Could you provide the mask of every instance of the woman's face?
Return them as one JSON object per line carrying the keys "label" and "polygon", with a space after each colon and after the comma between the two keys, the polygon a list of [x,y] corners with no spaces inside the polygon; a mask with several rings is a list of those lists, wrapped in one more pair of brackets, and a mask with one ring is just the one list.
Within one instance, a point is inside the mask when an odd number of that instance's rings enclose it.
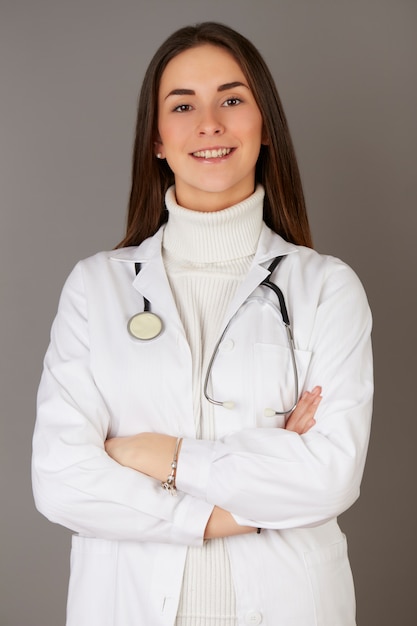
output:
{"label": "woman's face", "polygon": [[154,150],[166,159],[175,177],[177,203],[192,210],[209,211],[220,210],[241,201],[253,193],[255,185],[255,167],[261,146],[263,125],[261,114],[241,68],[231,55],[222,48],[207,44],[182,52],[170,61],[162,74],[158,102],[158,135]]}

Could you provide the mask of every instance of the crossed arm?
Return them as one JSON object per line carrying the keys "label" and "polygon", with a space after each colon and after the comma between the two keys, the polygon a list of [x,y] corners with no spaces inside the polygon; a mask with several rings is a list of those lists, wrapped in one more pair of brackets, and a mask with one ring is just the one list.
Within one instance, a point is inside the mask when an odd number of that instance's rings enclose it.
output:
{"label": "crossed arm", "polygon": [[[162,482],[166,479],[169,473],[176,443],[176,437],[164,434],[144,432],[133,436],[110,438],[105,443],[105,448],[108,455],[121,465],[128,467],[147,475]],[[315,424],[314,416],[321,399],[321,387],[316,387],[310,392],[304,392],[296,408],[290,415],[286,423],[285,429],[301,435],[305,433]],[[253,527],[238,525],[231,514],[223,509],[215,506],[209,519],[205,531],[205,539],[243,534],[256,531]],[[178,463],[181,462],[181,448],[178,450]]]}

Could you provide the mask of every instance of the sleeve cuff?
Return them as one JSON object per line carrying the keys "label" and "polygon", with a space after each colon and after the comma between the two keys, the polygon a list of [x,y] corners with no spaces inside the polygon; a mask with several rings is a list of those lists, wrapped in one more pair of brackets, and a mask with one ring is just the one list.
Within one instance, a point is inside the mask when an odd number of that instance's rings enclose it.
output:
{"label": "sleeve cuff", "polygon": [[188,438],[183,440],[177,468],[176,481],[177,488],[181,491],[200,499],[206,501],[207,493],[207,488],[211,465],[215,454],[215,442],[204,440],[199,440]]}
{"label": "sleeve cuff", "polygon": [[175,528],[173,531],[174,543],[183,543],[189,546],[202,546],[204,541],[204,535],[207,524],[213,510],[213,506],[205,502],[189,497],[190,504],[185,507],[181,507],[181,513],[176,516],[175,523]]}

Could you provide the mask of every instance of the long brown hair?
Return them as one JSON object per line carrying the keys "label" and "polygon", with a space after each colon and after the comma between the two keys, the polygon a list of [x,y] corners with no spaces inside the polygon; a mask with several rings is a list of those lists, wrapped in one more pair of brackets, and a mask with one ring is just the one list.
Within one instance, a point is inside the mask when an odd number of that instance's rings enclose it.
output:
{"label": "long brown hair", "polygon": [[264,220],[269,227],[289,242],[312,247],[312,241],[298,166],[284,111],[272,76],[259,52],[249,40],[229,27],[215,22],[205,22],[194,26],[188,26],[175,31],[157,50],[146,72],[142,86],[139,100],[132,168],[132,182],[129,205],[126,235],[117,247],[137,245],[150,236],[168,219],[164,203],[165,192],[174,182],[174,175],[166,161],[155,158],[154,143],[157,136],[158,106],[158,96],[161,77],[169,61],[183,51],[206,44],[222,47],[232,55],[242,69],[262,115],[267,145],[262,145],[256,167],[256,181],[265,187]]}

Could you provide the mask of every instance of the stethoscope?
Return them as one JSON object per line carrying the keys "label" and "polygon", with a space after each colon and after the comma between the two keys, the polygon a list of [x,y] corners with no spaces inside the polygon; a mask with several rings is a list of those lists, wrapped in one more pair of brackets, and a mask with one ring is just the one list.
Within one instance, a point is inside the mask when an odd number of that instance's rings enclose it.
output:
{"label": "stethoscope", "polygon": [[[286,332],[294,380],[294,397],[292,406],[288,409],[284,411],[278,411],[272,408],[267,408],[263,411],[266,417],[272,417],[276,415],[285,415],[293,411],[298,402],[299,386],[298,376],[295,355],[295,347],[288,313],[283,293],[278,286],[271,282],[270,278],[278,265],[284,257],[280,256],[275,258],[268,268],[269,276],[258,285],[271,289],[277,297],[281,313],[282,319]],[[151,312],[149,300],[144,297],[144,310],[134,315],[128,322],[128,330],[131,336],[142,341],[147,341],[155,339],[161,334],[163,327],[161,318],[157,315]],[[222,333],[215,346],[206,371],[203,390],[204,395],[208,402],[214,405],[229,409],[233,409],[235,404],[232,400],[223,401],[217,400],[211,397],[208,392],[208,388],[212,370],[219,351],[220,346],[233,321],[240,310],[240,308],[231,318]],[[141,268],[141,263],[135,263],[136,276]]]}

